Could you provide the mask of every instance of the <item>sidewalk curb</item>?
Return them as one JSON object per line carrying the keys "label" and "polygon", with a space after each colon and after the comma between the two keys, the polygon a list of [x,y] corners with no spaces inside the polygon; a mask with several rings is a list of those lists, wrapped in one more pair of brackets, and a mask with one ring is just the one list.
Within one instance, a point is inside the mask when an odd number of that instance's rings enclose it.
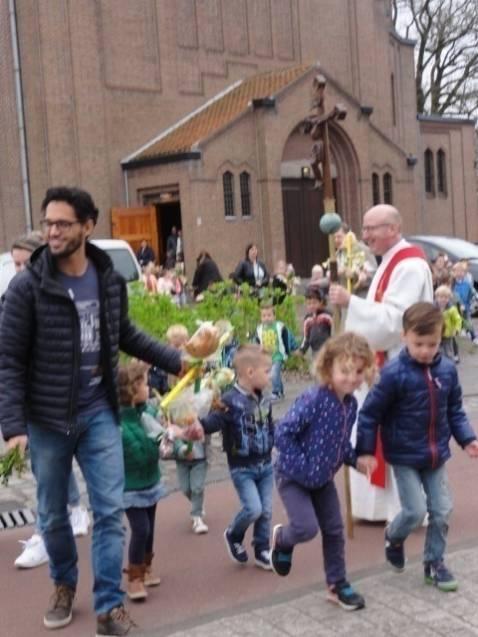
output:
{"label": "sidewalk curb", "polygon": [[[291,591],[276,594],[256,601],[238,605],[228,610],[214,611],[186,621],[164,626],[155,630],[137,633],[138,637],[167,637],[179,633],[186,632],[191,629],[196,629],[214,622],[259,610],[294,601],[312,593],[326,592],[326,585],[324,581],[300,587]],[[358,585],[365,580],[391,572],[391,567],[384,563],[382,565],[350,572],[352,582]],[[447,555],[451,555],[465,550],[478,549],[478,540],[466,540],[454,544],[448,547]],[[421,555],[408,560],[407,567],[412,567],[420,564],[422,560]]]}

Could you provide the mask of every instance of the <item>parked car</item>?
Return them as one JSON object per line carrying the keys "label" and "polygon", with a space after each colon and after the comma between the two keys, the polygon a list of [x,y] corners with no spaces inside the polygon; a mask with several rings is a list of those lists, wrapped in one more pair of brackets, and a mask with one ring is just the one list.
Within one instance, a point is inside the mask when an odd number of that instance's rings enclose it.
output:
{"label": "parked car", "polygon": [[[111,239],[92,239],[91,242],[108,253],[113,263],[114,269],[122,275],[127,282],[139,280],[141,276],[141,269],[134,253],[129,244],[125,240]],[[12,257],[10,252],[0,254],[0,296],[4,293],[7,288],[10,281],[15,274],[15,270]]]}
{"label": "parked car", "polygon": [[[466,259],[468,262],[468,268],[473,277],[475,291],[478,291],[478,246],[472,243],[462,239],[454,237],[427,235],[415,235],[406,237],[409,242],[419,246],[423,249],[430,263],[433,262],[440,253],[445,254],[452,263]],[[478,315],[478,294],[475,293],[472,303],[471,309],[473,317]]]}
{"label": "parked car", "polygon": [[472,243],[462,239],[454,237],[426,235],[414,235],[406,237],[409,242],[422,247],[429,261],[433,262],[440,253],[445,254],[452,263],[465,259],[468,261],[469,270],[473,277],[476,289],[478,289],[478,246]]}
{"label": "parked car", "polygon": [[122,275],[127,282],[138,281],[141,277],[141,269],[134,253],[129,243],[123,240],[115,239],[92,239],[91,242],[108,253],[113,263],[114,269]]}

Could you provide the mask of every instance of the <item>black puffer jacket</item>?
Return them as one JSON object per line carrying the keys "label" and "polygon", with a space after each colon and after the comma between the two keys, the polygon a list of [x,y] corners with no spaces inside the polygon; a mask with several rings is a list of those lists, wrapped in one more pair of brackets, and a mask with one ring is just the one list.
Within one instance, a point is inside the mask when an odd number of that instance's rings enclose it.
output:
{"label": "black puffer jacket", "polygon": [[[27,270],[19,274],[12,280],[3,301],[0,330],[0,422],[5,440],[26,433],[26,423],[30,422],[68,434],[76,427],[80,360],[80,325],[75,305],[65,290],[55,279],[56,265],[48,249],[45,245],[34,252]],[[101,360],[108,398],[113,410],[119,411],[116,385],[119,350],[162,368],[173,374],[179,373],[181,365],[180,355],[176,350],[162,345],[137,329],[129,320],[127,291],[124,279],[113,270],[111,260],[105,252],[88,243],[87,254],[98,270],[100,296]]]}

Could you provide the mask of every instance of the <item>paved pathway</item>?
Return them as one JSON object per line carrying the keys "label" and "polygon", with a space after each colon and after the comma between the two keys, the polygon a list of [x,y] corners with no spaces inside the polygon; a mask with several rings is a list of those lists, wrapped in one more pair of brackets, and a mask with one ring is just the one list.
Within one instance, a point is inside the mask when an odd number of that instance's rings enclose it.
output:
{"label": "paved pathway", "polygon": [[162,637],[168,635],[176,637],[247,637],[251,636],[270,637],[356,637],[360,635],[377,637],[386,636],[409,637],[470,637],[478,635],[478,545],[455,551],[449,557],[449,564],[461,584],[457,593],[443,593],[423,583],[422,566],[417,562],[408,565],[406,571],[401,574],[394,573],[384,567],[354,579],[357,589],[366,597],[366,609],[354,612],[346,612],[325,601],[325,591],[323,586],[313,587],[289,595],[285,598],[270,598],[266,604],[263,599],[260,605],[249,605],[236,614],[212,617],[198,625],[189,622],[177,630],[141,634],[145,637]]}

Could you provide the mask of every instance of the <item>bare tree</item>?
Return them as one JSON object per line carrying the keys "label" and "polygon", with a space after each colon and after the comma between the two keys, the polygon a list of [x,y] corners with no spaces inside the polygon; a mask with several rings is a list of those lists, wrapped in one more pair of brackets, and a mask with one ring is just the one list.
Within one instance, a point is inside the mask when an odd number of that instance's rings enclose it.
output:
{"label": "bare tree", "polygon": [[419,113],[455,114],[478,115],[478,0],[392,0],[392,16],[396,30],[405,37],[417,40],[416,55],[416,77],[417,109]]}

